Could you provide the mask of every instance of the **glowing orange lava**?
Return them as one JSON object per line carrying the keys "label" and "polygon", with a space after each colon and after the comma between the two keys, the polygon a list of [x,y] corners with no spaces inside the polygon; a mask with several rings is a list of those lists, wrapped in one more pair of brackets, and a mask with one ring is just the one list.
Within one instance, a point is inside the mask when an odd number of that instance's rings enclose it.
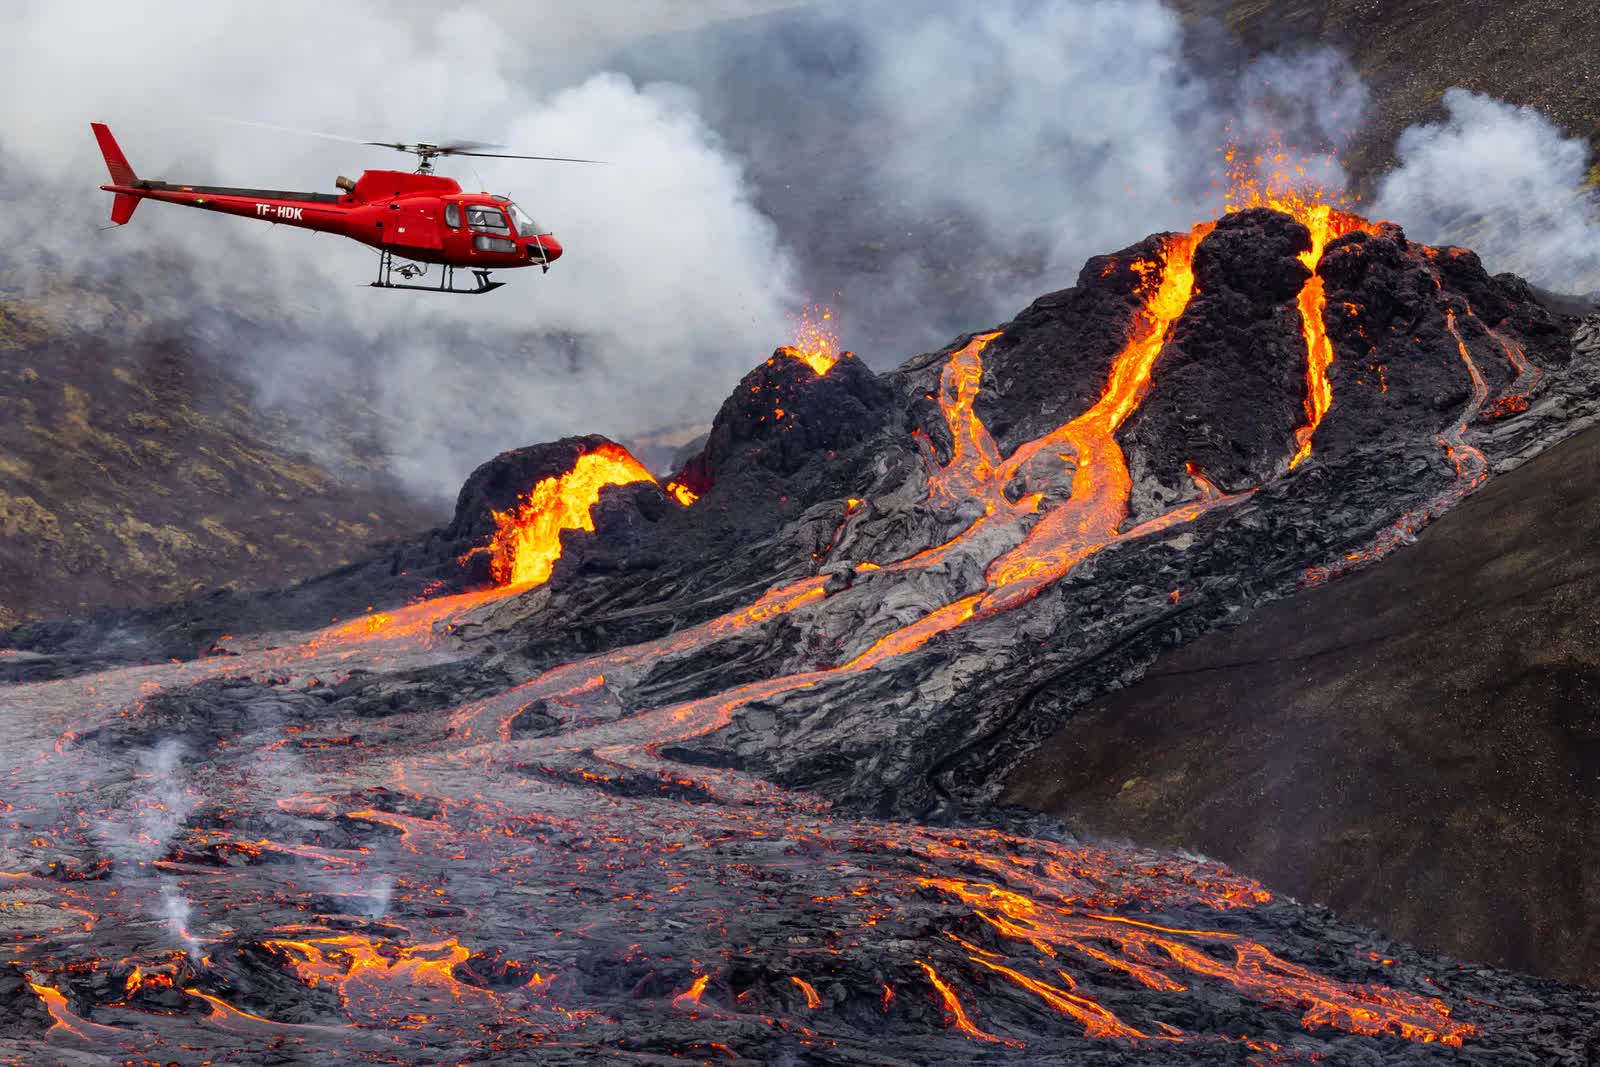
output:
{"label": "glowing orange lava", "polygon": [[[917,961],[940,998],[945,1010],[953,1025],[970,1037],[989,1042],[1001,1042],[1001,1039],[978,1028],[971,1020],[951,986],[940,976],[930,964],[924,961]],[[1020,1042],[1006,1041],[1002,1043],[1021,1048]]]}
{"label": "glowing orange lava", "polygon": [[[1032,945],[1051,960],[1065,949],[1120,970],[1149,988],[1177,992],[1186,987],[1166,972],[1174,968],[1226,982],[1258,1000],[1301,1007],[1304,1026],[1324,1025],[1362,1034],[1394,1033],[1416,1042],[1436,1042],[1459,1047],[1476,1027],[1455,1022],[1443,1001],[1373,986],[1355,986],[1333,981],[1279,957],[1263,946],[1222,931],[1172,927],[1050,904],[991,883],[952,878],[928,878],[923,882],[964,900],[1002,936]],[[990,962],[978,953],[972,961],[1002,974],[1084,1024],[1087,1037],[1147,1037],[1089,999]],[[1231,951],[1234,960],[1224,962],[1207,949]],[[1070,976],[1060,971],[1057,976],[1071,984]]]}
{"label": "glowing orange lava", "polygon": [[[1280,150],[1271,156],[1258,156],[1246,163],[1233,152],[1228,153],[1230,190],[1225,198],[1230,212],[1264,207],[1290,215],[1310,231],[1312,247],[1298,258],[1311,273],[1298,298],[1307,353],[1306,423],[1295,432],[1296,450],[1289,465],[1292,470],[1311,455],[1313,435],[1332,405],[1332,389],[1328,374],[1335,357],[1325,327],[1326,285],[1317,271],[1329,243],[1359,229],[1374,234],[1378,227],[1359,216],[1338,209],[1346,204],[1309,178],[1305,159],[1293,160],[1291,154]],[[1261,171],[1268,163],[1276,168],[1264,176]]]}
{"label": "glowing orange lava", "polygon": [[805,980],[795,976],[791,976],[791,980],[801,991],[805,998],[808,1009],[814,1010],[821,1007],[821,998],[814,986]]}
{"label": "glowing orange lava", "polygon": [[796,319],[795,342],[780,349],[783,354],[807,364],[819,376],[825,376],[841,358],[837,335],[832,325],[833,313],[829,308],[819,306],[805,309]]}
{"label": "glowing orange lava", "polygon": [[562,555],[561,533],[566,530],[594,531],[591,511],[604,487],[656,480],[625,448],[607,443],[580,457],[570,472],[542,480],[529,491],[513,511],[492,513],[498,527],[490,542],[491,574],[500,585],[518,587],[539,585],[548,580],[557,559]]}
{"label": "glowing orange lava", "polygon": [[709,982],[709,975],[700,975],[694,981],[689,989],[673,998],[673,1005],[682,1010],[693,1011],[699,1008],[701,999]]}
{"label": "glowing orange lava", "polygon": [[1019,448],[997,471],[994,484],[1003,488],[1039,454],[1066,453],[1076,458],[1071,500],[1044,515],[1020,546],[991,563],[987,575],[994,586],[1024,585],[1019,594],[1030,595],[1118,536],[1126,515],[1133,482],[1115,434],[1147,393],[1154,365],[1164,347],[1169,330],[1189,304],[1194,292],[1193,257],[1201,241],[1214,229],[1214,223],[1202,223],[1186,234],[1170,235],[1164,244],[1161,277],[1137,314],[1129,343],[1114,361],[1110,378],[1099,400],[1088,412],[1062,427]]}

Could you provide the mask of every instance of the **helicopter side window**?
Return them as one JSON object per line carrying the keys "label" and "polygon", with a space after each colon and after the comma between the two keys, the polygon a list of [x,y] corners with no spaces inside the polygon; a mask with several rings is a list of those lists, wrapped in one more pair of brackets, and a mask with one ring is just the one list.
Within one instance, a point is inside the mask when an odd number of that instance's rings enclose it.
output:
{"label": "helicopter side window", "polygon": [[511,230],[502,212],[498,209],[480,205],[472,205],[467,208],[467,219],[472,230],[500,234],[509,234]]}
{"label": "helicopter side window", "polygon": [[516,227],[517,234],[522,237],[531,237],[550,232],[539,227],[537,223],[525,212],[513,203],[508,202],[506,206],[512,220]]}
{"label": "helicopter side window", "polygon": [[459,229],[462,222],[461,210],[458,204],[451,202],[446,205],[445,210],[445,222],[448,227],[454,229]]}

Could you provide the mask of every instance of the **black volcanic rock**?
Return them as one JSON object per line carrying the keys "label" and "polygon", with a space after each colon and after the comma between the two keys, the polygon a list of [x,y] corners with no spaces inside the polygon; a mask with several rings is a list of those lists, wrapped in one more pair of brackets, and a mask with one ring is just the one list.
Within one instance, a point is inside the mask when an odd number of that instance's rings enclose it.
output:
{"label": "black volcanic rock", "polygon": [[1312,248],[1306,227],[1276,211],[1258,209],[1226,215],[1199,245],[1194,256],[1195,292],[1155,366],[1148,395],[1120,434],[1138,490],[1132,513],[1145,519],[1196,493],[1186,467],[1191,463],[1226,490],[1259,483],[1285,468],[1294,452],[1294,430],[1307,422],[1304,405],[1306,348],[1296,299],[1310,273],[1297,257]]}
{"label": "black volcanic rock", "polygon": [[506,451],[483,463],[471,473],[459,492],[451,523],[444,530],[444,537],[451,542],[484,544],[497,528],[492,513],[512,511],[533,486],[547,478],[559,476],[573,469],[579,457],[613,442],[600,435],[566,437],[558,441]]}
{"label": "black volcanic rock", "polygon": [[1144,841],[1198,847],[1291,892],[1443,951],[1584,983],[1600,983],[1600,660],[1594,635],[1600,628],[1600,501],[1592,474],[1600,463],[1600,431],[1590,430],[1496,481],[1420,536],[1417,545],[1361,574],[1268,607],[1248,622],[1163,654],[1140,683],[1082,707],[1009,779],[1008,799],[1067,817],[1088,829]]}
{"label": "black volcanic rock", "polygon": [[787,496],[793,508],[801,509],[848,488],[856,469],[855,446],[879,432],[888,420],[891,391],[854,353],[842,353],[827,374],[818,375],[810,365],[780,349],[745,376],[719,409],[704,448],[686,464],[678,479],[702,496],[756,492],[771,500]]}
{"label": "black volcanic rock", "polygon": [[[1432,957],[1178,854],[1064,838],[1058,824],[994,806],[1012,770],[1084,705],[1137,681],[1161,650],[1234,626],[1266,602],[1378,557],[1476,488],[1600,416],[1600,330],[1523,308],[1520,317],[1497,303],[1477,322],[1470,293],[1488,284],[1513,311],[1525,290],[1454,263],[1449,284],[1433,282],[1439,254],[1408,244],[1397,230],[1346,243],[1325,275],[1331,289],[1387,327],[1376,347],[1392,365],[1377,390],[1335,385],[1333,412],[1309,460],[1288,471],[1306,388],[1297,294],[1304,233],[1276,214],[1228,218],[1196,257],[1199,293],[1165,338],[1143,417],[1123,437],[1137,468],[1130,519],[1117,441],[1093,424],[1056,434],[1103,393],[1172,238],[1091,262],[1078,287],[1042,298],[1000,330],[987,350],[971,335],[878,377],[848,359],[822,378],[784,354],[762,364],[725,405],[689,476],[702,495],[691,507],[652,484],[604,491],[594,511],[595,533],[565,536],[552,580],[529,591],[489,591],[350,618],[373,594],[396,595],[488,533],[486,516],[558,471],[583,442],[564,441],[500,457],[473,477],[454,525],[297,591],[190,607],[116,634],[113,618],[55,644],[40,631],[27,671],[61,652],[122,640],[124,656],[235,612],[232,653],[5,689],[4,901],[44,931],[17,956],[62,986],[86,1021],[215,1058],[220,1027],[233,1062],[263,1062],[310,1047],[448,1061],[726,1056],[760,1062],[1585,1064],[1594,1037],[1597,995],[1557,984]],[[1529,368],[1522,404],[1503,405],[1509,368],[1478,397],[1466,361],[1560,336],[1572,356]],[[121,1004],[124,961],[140,959],[171,979],[171,1016]],[[1234,493],[1200,500],[1197,485],[1172,482],[1193,459]],[[1367,757],[1356,743],[1330,749],[1316,772],[1342,782],[1339,759]],[[940,380],[962,380],[997,442]],[[350,620],[314,633],[295,631],[313,609]],[[1494,902],[1452,913],[1484,923]]]}
{"label": "black volcanic rock", "polygon": [[985,349],[983,383],[975,408],[1003,453],[1082,414],[1094,404],[1103,391],[1114,358],[1126,346],[1136,311],[1142,304],[1141,291],[1154,269],[1165,267],[1166,236],[1157,235],[1115,253],[1089,259],[1081,271],[1075,287],[1042,296],[1004,327],[1004,334]]}

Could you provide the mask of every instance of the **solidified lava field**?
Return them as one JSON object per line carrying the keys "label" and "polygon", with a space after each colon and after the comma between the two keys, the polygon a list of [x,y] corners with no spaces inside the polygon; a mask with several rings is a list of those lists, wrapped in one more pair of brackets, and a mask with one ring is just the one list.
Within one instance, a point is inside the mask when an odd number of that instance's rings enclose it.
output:
{"label": "solidified lava field", "polygon": [[1,1053],[18,1063],[590,1063],[1353,1063],[1592,1064],[1600,1054],[1600,993],[1430,956],[1291,900],[1205,859],[1077,840],[1061,825],[994,806],[1004,775],[1076,705],[1138,676],[1158,649],[1236,620],[1262,601],[1338,576],[1388,552],[1488,479],[1590,423],[1600,409],[1600,330],[1556,313],[1524,282],[1315,201],[1288,198],[1090,260],[1074,288],[1043,296],[1015,319],[880,374],[817,340],[773,353],[724,402],[703,452],[662,482],[604,438],[576,438],[501,454],[464,485],[453,522],[376,558],[284,590],[20,628],[2,642]]}

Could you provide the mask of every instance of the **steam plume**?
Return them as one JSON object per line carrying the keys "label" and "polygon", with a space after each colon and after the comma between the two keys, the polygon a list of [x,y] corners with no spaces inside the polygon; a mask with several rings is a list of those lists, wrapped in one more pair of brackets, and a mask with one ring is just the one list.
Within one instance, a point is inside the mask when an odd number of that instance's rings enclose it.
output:
{"label": "steam plume", "polygon": [[1567,137],[1543,114],[1461,89],[1451,89],[1445,96],[1446,119],[1406,130],[1398,144],[1399,167],[1382,181],[1376,206],[1379,213],[1402,222],[1414,239],[1467,246],[1477,250],[1491,270],[1517,272],[1534,282],[1562,292],[1600,291],[1600,198],[1587,184],[1591,163],[1589,146],[1580,139]]}

